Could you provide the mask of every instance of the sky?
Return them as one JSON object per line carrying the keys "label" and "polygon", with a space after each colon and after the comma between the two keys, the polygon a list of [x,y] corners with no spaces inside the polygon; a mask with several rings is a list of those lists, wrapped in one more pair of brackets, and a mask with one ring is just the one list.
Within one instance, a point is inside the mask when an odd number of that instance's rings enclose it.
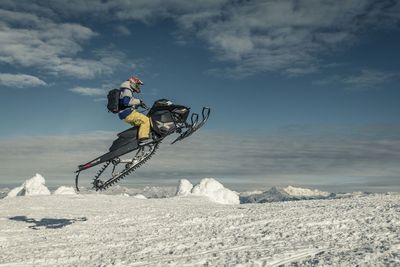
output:
{"label": "sky", "polygon": [[[205,177],[213,177],[239,191],[272,186],[299,185],[338,191],[362,190],[373,191],[400,191],[400,109],[398,104],[400,77],[400,2],[391,0],[280,1],[246,1],[208,0],[198,1],[166,0],[112,1],[92,0],[88,1],[0,0],[0,186],[19,184],[37,172],[42,174],[50,185],[72,184],[76,166],[92,159],[107,151],[116,134],[129,126],[107,111],[105,99],[108,90],[117,87],[132,74],[144,81],[141,97],[148,105],[161,98],[166,98],[199,112],[204,105],[212,108],[210,121],[194,136],[172,146],[165,142],[156,157],[123,183],[133,185],[171,185],[183,178],[195,181]],[[84,182],[90,183],[89,175]]]}

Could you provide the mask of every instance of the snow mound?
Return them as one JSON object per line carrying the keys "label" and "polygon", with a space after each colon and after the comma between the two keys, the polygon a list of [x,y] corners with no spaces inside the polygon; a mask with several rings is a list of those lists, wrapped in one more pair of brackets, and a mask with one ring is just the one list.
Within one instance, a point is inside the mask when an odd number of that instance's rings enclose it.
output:
{"label": "snow mound", "polygon": [[7,197],[25,196],[40,195],[49,195],[51,194],[49,190],[45,185],[45,180],[40,174],[36,174],[35,176],[27,180],[19,187],[17,187],[12,190],[8,193]]}
{"label": "snow mound", "polygon": [[191,182],[186,179],[181,179],[177,188],[176,195],[177,196],[186,196],[190,194],[192,189],[193,189],[193,184],[192,186]]}
{"label": "snow mound", "polygon": [[237,193],[226,188],[219,182],[212,178],[205,178],[200,181],[201,182],[192,188],[191,193],[194,195],[205,196],[209,198],[211,201],[222,204],[240,204],[238,193]]}
{"label": "snow mound", "polygon": [[286,192],[286,193],[292,196],[311,197],[316,197],[318,196],[327,197],[332,193],[321,191],[316,189],[312,190],[313,189],[302,188],[290,186],[287,187],[282,189]]}
{"label": "snow mound", "polygon": [[133,198],[140,199],[148,199],[143,195],[141,194],[137,194],[133,196]]}
{"label": "snow mound", "polygon": [[57,195],[76,195],[75,189],[72,187],[61,186],[52,194]]}

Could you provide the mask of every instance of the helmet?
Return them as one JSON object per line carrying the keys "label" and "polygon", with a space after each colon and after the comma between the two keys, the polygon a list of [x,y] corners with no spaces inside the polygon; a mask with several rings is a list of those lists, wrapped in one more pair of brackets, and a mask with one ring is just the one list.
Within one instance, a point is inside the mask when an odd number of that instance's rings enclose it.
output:
{"label": "helmet", "polygon": [[141,89],[140,91],[140,86],[144,84],[140,79],[134,76],[130,76],[132,77],[129,77],[127,81],[129,81],[130,88],[137,93],[140,93]]}

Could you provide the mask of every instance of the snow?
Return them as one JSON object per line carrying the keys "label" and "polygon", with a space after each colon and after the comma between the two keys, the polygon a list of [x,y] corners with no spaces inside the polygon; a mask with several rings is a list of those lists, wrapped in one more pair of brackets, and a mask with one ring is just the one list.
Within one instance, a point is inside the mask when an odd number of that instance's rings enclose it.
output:
{"label": "snow", "polygon": [[95,194],[62,195],[10,198],[0,200],[0,266],[192,266],[394,266],[398,266],[400,261],[400,194],[370,194],[362,197],[239,205],[220,205],[198,197],[184,197],[142,200],[129,197]]}
{"label": "snow", "polygon": [[75,195],[76,193],[74,188],[72,187],[61,186],[52,194],[59,195]]}
{"label": "snow", "polygon": [[307,197],[318,196],[327,197],[332,193],[317,190],[317,189],[312,190],[312,189],[303,188],[297,187],[289,186],[285,188],[282,189],[288,194],[294,196],[309,196]]}
{"label": "snow", "polygon": [[192,183],[186,179],[181,179],[177,188],[176,196],[186,196],[190,194],[193,187]]}
{"label": "snow", "polygon": [[143,195],[141,194],[137,194],[133,196],[133,198],[140,199],[148,199]]}
{"label": "snow", "polygon": [[191,195],[203,196],[207,197],[211,201],[221,204],[240,204],[238,193],[237,193],[226,188],[219,182],[212,178],[203,178],[199,184],[195,185],[191,191]]}
{"label": "snow", "polygon": [[14,188],[8,192],[7,196],[6,196],[7,198],[19,196],[21,195],[23,190],[24,190],[24,185]]}
{"label": "snow", "polygon": [[50,195],[50,191],[49,190],[45,185],[45,180],[41,175],[37,173],[36,175],[31,178],[27,180],[20,186],[15,188],[8,193],[7,198],[19,196],[23,196],[42,195]]}

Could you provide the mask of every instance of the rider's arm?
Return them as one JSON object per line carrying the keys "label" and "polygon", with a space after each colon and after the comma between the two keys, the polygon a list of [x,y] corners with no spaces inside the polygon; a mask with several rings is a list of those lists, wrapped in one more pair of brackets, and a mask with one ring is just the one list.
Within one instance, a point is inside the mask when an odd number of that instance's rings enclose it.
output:
{"label": "rider's arm", "polygon": [[124,89],[122,92],[121,96],[122,102],[124,106],[129,107],[133,106],[134,107],[140,104],[141,103],[140,99],[137,99],[133,97],[131,90],[128,89]]}

